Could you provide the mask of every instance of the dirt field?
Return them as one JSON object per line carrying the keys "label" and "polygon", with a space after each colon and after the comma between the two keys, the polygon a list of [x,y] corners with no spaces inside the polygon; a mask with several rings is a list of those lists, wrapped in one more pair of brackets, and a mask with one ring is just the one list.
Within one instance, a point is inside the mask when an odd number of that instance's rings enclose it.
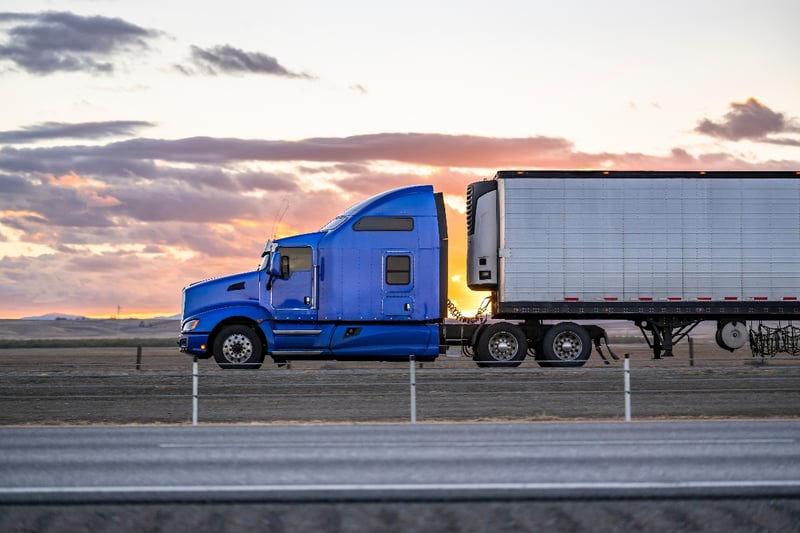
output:
{"label": "dirt field", "polygon": [[[0,425],[73,424],[190,423],[192,415],[192,359],[169,346],[177,336],[178,321],[0,321],[0,339],[84,338],[86,346],[58,348],[0,348]],[[268,360],[258,371],[223,371],[211,360],[199,361],[199,418],[201,423],[263,423],[290,422],[358,423],[407,421],[410,417],[410,368],[408,362],[386,363],[293,361],[289,368],[279,368]],[[800,358],[785,355],[765,360],[751,358],[745,348],[733,354],[720,350],[702,329],[695,337],[693,367],[687,342],[678,346],[674,357],[653,361],[645,345],[628,330],[610,330],[614,351],[631,355],[632,416],[636,419],[689,418],[767,418],[800,416]],[[529,359],[516,369],[483,369],[454,351],[434,362],[415,365],[417,418],[421,422],[504,420],[543,420],[622,419],[624,415],[623,363],[618,361],[606,366],[596,354],[580,369],[541,368]],[[164,339],[164,347],[136,347],[137,339]],[[101,338],[114,339],[123,346],[107,347],[89,346]]]}
{"label": "dirt field", "polygon": [[[136,347],[117,348],[0,349],[0,425],[37,424],[72,424],[189,423],[192,415],[192,359],[171,348],[143,348],[138,371]],[[293,362],[290,368],[279,368],[267,362],[261,370],[222,371],[210,360],[199,361],[199,416],[201,423],[386,422],[408,421],[410,416],[410,363]],[[545,369],[528,360],[517,369],[479,369],[466,357],[448,357],[415,366],[417,415],[419,422],[502,420],[543,420],[620,419],[624,418],[623,363],[604,364],[595,356],[581,369]],[[653,362],[641,347],[631,353],[632,414],[635,419],[686,418],[767,418],[800,416],[800,361],[788,358],[775,359],[758,366],[743,358],[717,359],[696,355],[694,368],[684,356]]]}

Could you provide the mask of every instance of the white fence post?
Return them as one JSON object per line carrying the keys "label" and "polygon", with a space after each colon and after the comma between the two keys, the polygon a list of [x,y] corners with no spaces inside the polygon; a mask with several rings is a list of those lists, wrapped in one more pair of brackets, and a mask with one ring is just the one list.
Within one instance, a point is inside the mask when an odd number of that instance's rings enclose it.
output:
{"label": "white fence post", "polygon": [[193,360],[193,390],[192,425],[197,427],[198,423],[198,387],[199,377],[198,362],[198,358],[195,356]]}
{"label": "white fence post", "polygon": [[630,376],[630,363],[629,354],[626,353],[624,357],[624,383],[625,405],[625,421],[630,423],[631,419],[631,399]]}
{"label": "white fence post", "polygon": [[416,423],[417,419],[416,412],[416,390],[415,367],[415,359],[413,355],[409,356],[410,370],[410,416],[412,424]]}

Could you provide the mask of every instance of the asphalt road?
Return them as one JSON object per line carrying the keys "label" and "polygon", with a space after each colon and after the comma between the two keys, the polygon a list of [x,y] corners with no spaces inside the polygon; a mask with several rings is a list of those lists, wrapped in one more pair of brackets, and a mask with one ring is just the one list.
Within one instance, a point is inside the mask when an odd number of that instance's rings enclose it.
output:
{"label": "asphalt road", "polygon": [[[96,522],[98,509],[109,520],[133,506],[146,504],[151,511],[126,524],[159,528],[166,523],[153,512],[161,506],[173,513],[203,505],[243,506],[248,510],[282,509],[286,512],[308,505],[335,521],[333,530],[354,530],[387,519],[387,506],[404,505],[390,513],[398,529],[446,529],[453,525],[476,526],[473,516],[478,510],[519,509],[509,524],[534,528],[548,524],[605,530],[632,528],[649,523],[651,530],[704,527],[703,520],[713,518],[715,527],[781,530],[795,528],[800,511],[800,421],[760,422],[568,423],[445,425],[127,427],[107,428],[1,428],[0,438],[0,526],[5,532],[52,524],[40,514],[46,509],[50,517],[79,509]],[[445,514],[423,511],[431,506],[447,506]],[[754,506],[745,523],[740,516],[748,506]],[[406,516],[398,510],[416,508],[419,513]],[[527,518],[520,524],[520,509]],[[548,509],[544,515],[531,510]]]}

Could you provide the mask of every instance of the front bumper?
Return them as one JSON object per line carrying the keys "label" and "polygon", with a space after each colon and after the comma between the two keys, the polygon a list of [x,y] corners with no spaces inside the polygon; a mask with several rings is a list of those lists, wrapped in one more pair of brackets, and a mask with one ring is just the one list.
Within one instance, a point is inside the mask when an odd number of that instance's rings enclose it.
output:
{"label": "front bumper", "polygon": [[208,345],[208,333],[182,333],[179,337],[178,342],[179,350],[184,353],[201,358],[208,358],[212,355]]}

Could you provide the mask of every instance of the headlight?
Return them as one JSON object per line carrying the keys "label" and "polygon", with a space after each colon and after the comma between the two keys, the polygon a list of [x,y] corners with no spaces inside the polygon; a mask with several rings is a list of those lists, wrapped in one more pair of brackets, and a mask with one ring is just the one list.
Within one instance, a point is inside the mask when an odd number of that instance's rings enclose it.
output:
{"label": "headlight", "polygon": [[191,320],[187,320],[187,321],[183,323],[181,331],[184,332],[192,331],[192,330],[196,329],[200,322],[200,320],[198,319],[193,319]]}

